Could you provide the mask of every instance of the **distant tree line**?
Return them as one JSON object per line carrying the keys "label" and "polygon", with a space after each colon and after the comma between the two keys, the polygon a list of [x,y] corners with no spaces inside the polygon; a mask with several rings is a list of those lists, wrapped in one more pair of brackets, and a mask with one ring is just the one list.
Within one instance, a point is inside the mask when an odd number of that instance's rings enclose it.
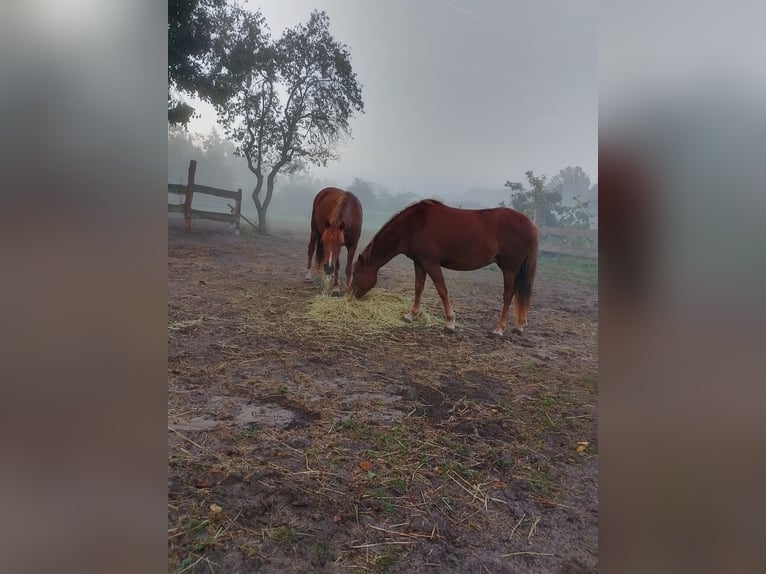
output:
{"label": "distant tree line", "polygon": [[[510,206],[524,213],[542,227],[561,227],[589,229],[597,217],[598,195],[598,184],[591,185],[590,179],[580,166],[570,166],[563,169],[548,182],[546,176],[536,176],[533,171],[526,171],[527,187],[522,183],[506,181],[505,185],[512,191]],[[503,201],[499,204],[504,206],[507,204]]]}
{"label": "distant tree line", "polygon": [[[233,190],[241,188],[245,189],[252,177],[247,167],[236,154],[236,146],[213,129],[207,136],[193,135],[180,127],[170,127],[168,133],[168,171],[170,183],[186,183],[189,159],[195,159],[198,163],[196,178],[198,183]],[[273,213],[280,215],[304,214],[309,217],[314,196],[323,187],[334,186],[351,191],[359,198],[365,212],[394,213],[421,198],[412,192],[394,192],[382,185],[357,177],[350,182],[337,182],[312,176],[308,170],[300,170],[294,173],[281,176],[276,180],[272,208]]]}

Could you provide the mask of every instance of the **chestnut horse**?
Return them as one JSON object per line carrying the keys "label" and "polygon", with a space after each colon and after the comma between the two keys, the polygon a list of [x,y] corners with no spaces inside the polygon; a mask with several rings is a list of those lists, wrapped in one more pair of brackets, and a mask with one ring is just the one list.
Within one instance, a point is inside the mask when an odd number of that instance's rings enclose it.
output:
{"label": "chestnut horse", "polygon": [[334,274],[332,296],[340,296],[339,277],[341,246],[347,247],[346,279],[346,291],[349,287],[353,260],[361,232],[363,215],[361,203],[352,193],[332,187],[321,189],[314,199],[311,217],[311,233],[308,248],[308,257],[306,281],[311,281],[311,261],[316,248],[316,274],[320,273],[320,265],[324,265],[326,275]]}
{"label": "chestnut horse", "polygon": [[434,200],[424,200],[406,208],[391,218],[380,230],[360,254],[354,267],[351,291],[357,299],[367,293],[377,282],[378,270],[398,254],[403,254],[413,260],[415,272],[415,295],[412,309],[402,318],[409,323],[418,315],[426,274],[430,276],[443,303],[446,317],[445,331],[455,332],[455,316],[448,298],[448,294],[441,268],[464,271],[478,269],[495,262],[503,272],[504,290],[502,311],[493,334],[501,337],[506,325],[509,306],[515,294],[515,326],[512,332],[521,334],[526,320],[536,268],[538,239],[536,227],[523,213],[507,208],[468,210],[453,208]]}

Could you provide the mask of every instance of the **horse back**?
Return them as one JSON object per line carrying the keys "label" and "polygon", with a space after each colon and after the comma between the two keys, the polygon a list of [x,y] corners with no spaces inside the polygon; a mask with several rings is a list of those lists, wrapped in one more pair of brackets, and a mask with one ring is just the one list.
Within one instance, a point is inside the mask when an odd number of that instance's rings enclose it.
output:
{"label": "horse back", "polygon": [[508,249],[519,249],[526,251],[536,244],[538,235],[536,225],[524,214],[511,208],[501,207],[487,210],[494,221],[493,227],[496,231],[500,243]]}
{"label": "horse back", "polygon": [[318,192],[314,199],[312,210],[312,222],[320,231],[323,227],[323,223],[329,214],[334,203],[341,194],[345,193],[344,191],[334,187],[326,187]]}
{"label": "horse back", "polygon": [[469,210],[447,206],[439,202],[431,200],[421,202],[405,214],[406,226],[410,235],[409,245],[431,244],[433,250],[455,250],[462,244],[475,246],[477,251],[496,252],[506,255],[513,253],[528,253],[537,243],[537,229],[530,219],[521,212],[508,208],[502,207],[478,210]]}

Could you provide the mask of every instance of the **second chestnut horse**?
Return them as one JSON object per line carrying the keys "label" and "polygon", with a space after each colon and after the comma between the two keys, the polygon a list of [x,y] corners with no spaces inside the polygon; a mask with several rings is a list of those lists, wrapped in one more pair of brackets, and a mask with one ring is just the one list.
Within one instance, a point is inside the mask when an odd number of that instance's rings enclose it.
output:
{"label": "second chestnut horse", "polygon": [[521,334],[526,321],[536,269],[538,242],[536,226],[523,214],[510,208],[471,210],[452,208],[434,200],[424,200],[406,208],[391,218],[380,230],[360,254],[354,268],[350,290],[359,299],[377,283],[378,270],[398,254],[403,254],[414,261],[415,277],[415,294],[413,306],[403,319],[408,322],[413,320],[419,312],[426,274],[430,276],[443,303],[446,317],[445,331],[455,332],[455,320],[441,268],[464,271],[473,270],[495,263],[503,272],[504,286],[502,312],[492,334],[502,336],[507,320],[509,306],[515,295],[515,325],[512,332]]}
{"label": "second chestnut horse", "polygon": [[339,276],[341,247],[345,246],[347,250],[346,275],[346,291],[350,285],[353,260],[361,232],[363,216],[362,206],[357,197],[350,192],[331,187],[321,189],[314,199],[311,217],[311,229],[308,250],[306,281],[311,281],[311,263],[316,249],[316,273],[320,274],[320,265],[324,265],[324,270],[327,275],[333,274],[332,296],[340,296]]}

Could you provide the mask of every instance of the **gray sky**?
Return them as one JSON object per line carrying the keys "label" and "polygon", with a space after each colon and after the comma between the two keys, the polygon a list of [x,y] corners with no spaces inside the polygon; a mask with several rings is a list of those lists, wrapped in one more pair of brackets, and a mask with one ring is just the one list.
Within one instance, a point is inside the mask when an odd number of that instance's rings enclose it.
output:
{"label": "gray sky", "polygon": [[[275,38],[286,28],[306,20],[313,8],[323,9],[330,17],[333,36],[350,47],[352,64],[363,87],[364,113],[351,120],[352,138],[341,147],[342,158],[324,168],[312,168],[312,174],[348,185],[355,176],[382,184],[394,191],[411,191],[422,196],[438,194],[446,198],[474,187],[501,188],[507,179],[523,180],[526,169],[551,177],[568,165],[580,165],[595,183],[597,179],[598,76],[596,11],[594,1],[550,0],[389,0],[383,3],[366,0],[262,0],[248,4],[261,9]],[[192,101],[203,117],[190,123],[190,131],[207,133],[215,123],[215,114],[211,106]]]}

